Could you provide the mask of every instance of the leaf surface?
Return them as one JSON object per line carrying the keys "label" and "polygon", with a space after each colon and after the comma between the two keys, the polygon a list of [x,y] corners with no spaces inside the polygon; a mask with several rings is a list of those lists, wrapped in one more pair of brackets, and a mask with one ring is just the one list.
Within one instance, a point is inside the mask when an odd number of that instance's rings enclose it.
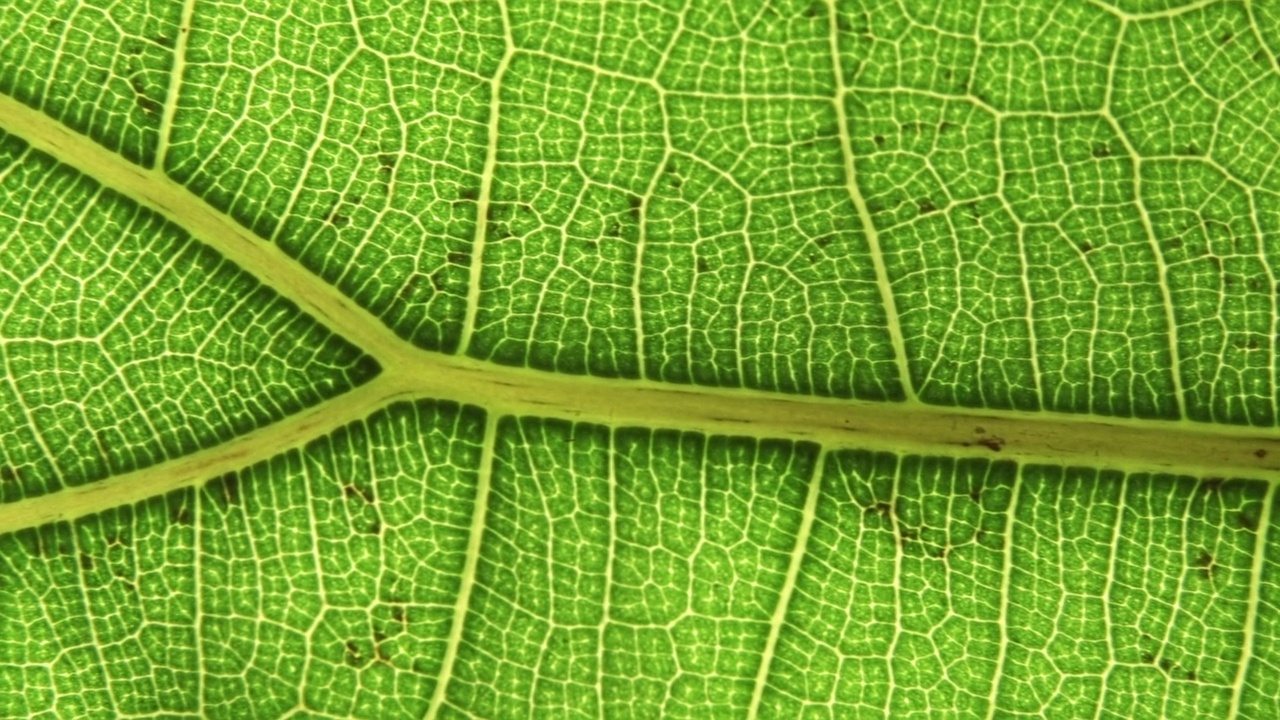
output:
{"label": "leaf surface", "polygon": [[691,717],[1275,717],[1280,711],[1280,540],[1273,529],[1280,475],[1280,194],[1276,12],[1262,2],[609,2],[51,2],[20,0],[0,20],[0,709],[13,717]]}

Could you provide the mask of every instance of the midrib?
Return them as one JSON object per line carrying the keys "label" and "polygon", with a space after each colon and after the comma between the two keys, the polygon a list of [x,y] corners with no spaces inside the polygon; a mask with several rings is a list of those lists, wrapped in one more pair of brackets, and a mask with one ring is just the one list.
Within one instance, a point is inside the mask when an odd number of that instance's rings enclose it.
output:
{"label": "midrib", "polygon": [[43,114],[5,96],[0,96],[0,128],[26,140],[36,149],[155,210],[219,252],[376,359],[384,372],[367,385],[219,446],[99,482],[0,506],[0,532],[89,514],[194,484],[247,466],[368,415],[391,401],[430,397],[477,405],[491,413],[546,416],[601,423],[816,441],[827,448],[862,447],[906,453],[1004,458],[1020,461],[1137,471],[1165,471],[1196,475],[1280,480],[1280,436],[1267,429],[1040,412],[985,410],[788,395],[759,391],[565,375],[505,366],[417,349],[396,335],[382,321],[301,266],[272,243],[264,241],[159,172],[139,167]]}

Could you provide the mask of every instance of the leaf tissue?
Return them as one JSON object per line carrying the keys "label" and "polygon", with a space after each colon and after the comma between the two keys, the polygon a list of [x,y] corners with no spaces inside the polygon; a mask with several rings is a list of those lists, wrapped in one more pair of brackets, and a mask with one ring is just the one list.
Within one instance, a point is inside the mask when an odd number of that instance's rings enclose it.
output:
{"label": "leaf tissue", "polygon": [[1280,114],[1280,5],[1246,0],[607,0],[6,0],[0,31],[0,718],[824,717],[1277,718],[1280,710]]}

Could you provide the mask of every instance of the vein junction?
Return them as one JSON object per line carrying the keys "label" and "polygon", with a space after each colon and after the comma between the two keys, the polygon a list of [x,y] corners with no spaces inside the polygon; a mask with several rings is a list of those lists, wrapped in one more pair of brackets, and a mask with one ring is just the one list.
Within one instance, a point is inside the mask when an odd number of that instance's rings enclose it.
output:
{"label": "vein junction", "polygon": [[224,444],[106,480],[8,504],[0,512],[0,532],[80,516],[198,483],[251,464],[361,418],[391,402],[430,397],[477,405],[494,414],[537,415],[608,424],[815,441],[828,448],[869,447],[907,453],[1000,457],[1022,462],[1118,469],[1126,472],[1166,470],[1210,476],[1280,479],[1280,440],[1262,430],[1218,425],[1054,413],[970,409],[928,405],[915,401],[892,403],[781,394],[760,391],[556,374],[422,350],[393,333],[383,322],[280,250],[208,205],[158,170],[146,170],[8,96],[0,96],[0,128],[27,140],[36,149],[148,207],[184,229],[376,359],[383,371],[376,379],[358,389]]}

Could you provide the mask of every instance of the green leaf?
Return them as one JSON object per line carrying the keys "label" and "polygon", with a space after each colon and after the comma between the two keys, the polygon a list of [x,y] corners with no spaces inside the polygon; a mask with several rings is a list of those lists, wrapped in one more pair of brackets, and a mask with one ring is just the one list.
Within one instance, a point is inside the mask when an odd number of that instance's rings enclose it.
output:
{"label": "green leaf", "polygon": [[0,717],[914,717],[1274,717],[1280,714],[1280,431],[1280,119],[1280,14],[1267,3],[1216,1],[874,3],[870,0],[719,2],[279,2],[14,0],[0,18]]}

